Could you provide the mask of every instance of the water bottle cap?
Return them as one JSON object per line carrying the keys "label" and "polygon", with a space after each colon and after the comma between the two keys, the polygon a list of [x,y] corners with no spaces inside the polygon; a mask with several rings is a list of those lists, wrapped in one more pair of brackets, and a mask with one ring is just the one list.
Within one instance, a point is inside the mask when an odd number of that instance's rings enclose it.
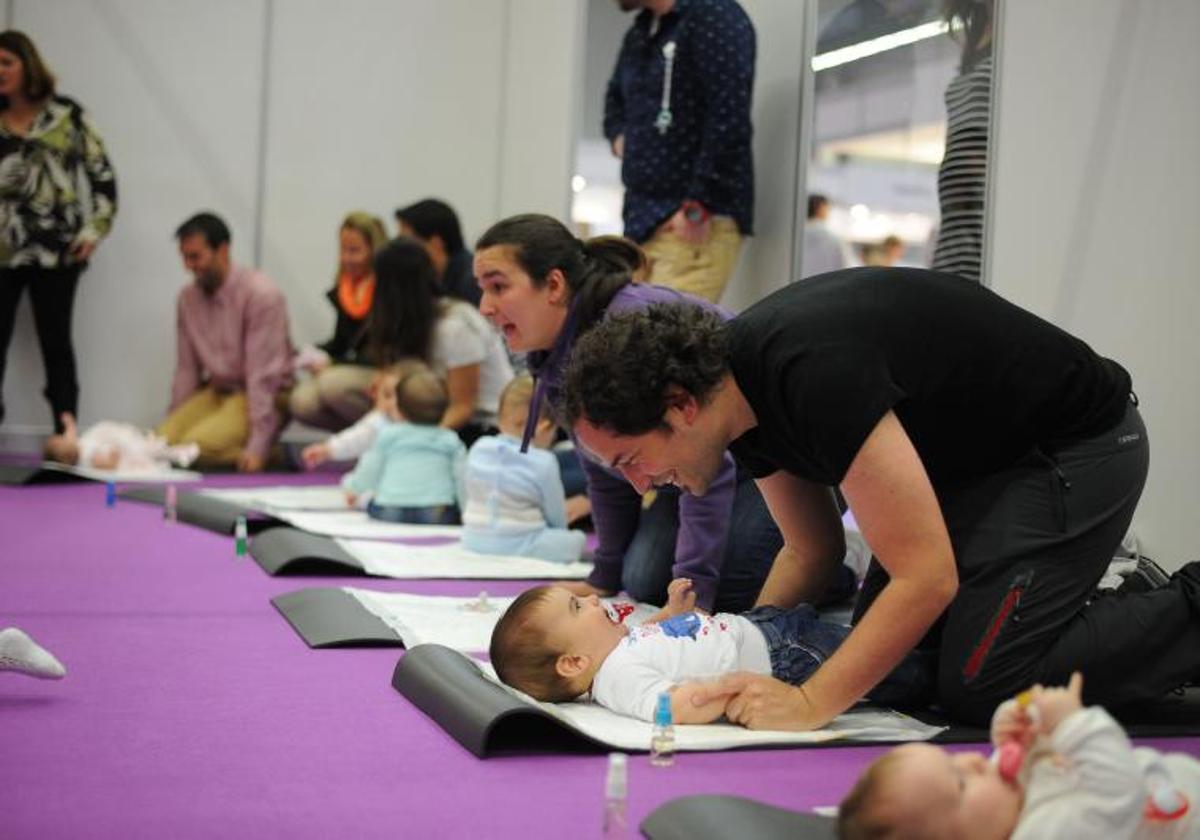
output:
{"label": "water bottle cap", "polygon": [[655,713],[655,724],[659,726],[667,726],[672,725],[671,696],[668,692],[663,692],[658,695]]}

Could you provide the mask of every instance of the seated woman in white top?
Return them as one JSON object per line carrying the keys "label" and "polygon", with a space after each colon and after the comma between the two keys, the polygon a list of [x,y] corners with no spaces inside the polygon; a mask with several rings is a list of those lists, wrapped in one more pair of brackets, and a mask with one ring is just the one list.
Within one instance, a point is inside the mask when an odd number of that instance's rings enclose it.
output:
{"label": "seated woman in white top", "polygon": [[500,337],[473,307],[454,299],[438,297],[437,274],[424,248],[415,238],[400,236],[378,252],[375,259],[376,286],[368,324],[367,353],[375,365],[384,366],[402,358],[415,357],[426,361],[447,384],[451,401],[439,425],[456,430],[467,446],[486,432],[495,428],[500,392],[514,374]]}

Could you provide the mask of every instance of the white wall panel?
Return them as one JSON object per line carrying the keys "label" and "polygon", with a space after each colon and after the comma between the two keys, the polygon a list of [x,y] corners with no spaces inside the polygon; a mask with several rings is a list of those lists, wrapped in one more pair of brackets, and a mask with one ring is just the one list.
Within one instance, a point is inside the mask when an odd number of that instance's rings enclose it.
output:
{"label": "white wall panel", "polygon": [[[101,247],[81,289],[75,335],[81,370],[83,420],[111,417],[153,426],[165,411],[174,352],[173,301],[185,281],[171,233],[193,211],[208,207],[227,217],[233,231],[235,260],[261,264],[285,289],[296,343],[325,339],[333,324],[324,296],[335,270],[337,224],[353,208],[376,212],[394,229],[391,213],[398,205],[428,196],[443,197],[458,209],[469,242],[504,213],[539,209],[565,218],[575,136],[581,113],[583,10],[581,0],[343,0],[221,0],[202,4],[160,0],[16,0],[11,23],[31,34],[60,78],[62,90],[83,102],[106,138],[118,175],[120,206],[115,232]],[[9,357],[6,432],[44,432],[50,417],[40,396],[42,373],[26,304]]]}
{"label": "white wall panel", "polygon": [[[246,258],[253,239],[260,61],[263,26],[262,0],[216,0],[200,4],[166,3],[155,0],[17,0],[12,24],[32,37],[59,80],[60,91],[81,101],[102,133],[118,176],[119,209],[113,234],[103,242],[79,289],[74,328],[84,421],[110,416],[153,425],[165,412],[174,357],[174,297],[186,280],[172,236],[173,229],[196,209],[213,208],[225,216],[234,230],[236,256]],[[40,393],[44,382],[27,300],[20,313],[5,385],[8,427],[46,426],[50,413]]]}
{"label": "white wall panel", "polygon": [[1200,449],[1195,442],[1200,423],[1200,239],[1197,235],[1200,174],[1195,142],[1200,133],[1200,100],[1195,93],[1200,74],[1200,5],[1191,0],[1061,0],[1052,4],[1010,1],[1002,3],[992,184],[992,210],[989,273],[994,290],[1075,333],[1131,371],[1149,430],[1152,456],[1149,482],[1134,522],[1149,554],[1170,568],[1195,558],[1195,513],[1200,499]]}
{"label": "white wall panel", "polygon": [[394,208],[428,196],[442,197],[458,210],[468,241],[493,220],[497,207],[497,120],[502,108],[501,73],[505,3],[468,0],[343,0],[335,5],[319,0],[274,2],[269,75],[263,265],[288,294],[296,343],[324,340],[332,331],[335,316],[322,294],[330,287],[337,264],[337,226],[348,211],[362,208],[383,217],[390,235],[395,233]]}

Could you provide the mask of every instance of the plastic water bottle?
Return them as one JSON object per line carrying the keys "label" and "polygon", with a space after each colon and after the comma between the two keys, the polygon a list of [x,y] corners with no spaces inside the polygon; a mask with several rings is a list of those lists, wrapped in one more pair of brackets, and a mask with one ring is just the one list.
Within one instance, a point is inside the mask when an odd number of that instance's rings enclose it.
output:
{"label": "plastic water bottle", "polygon": [[117,499],[115,483],[109,480],[106,484],[106,489],[105,502],[107,507],[114,507]]}
{"label": "plastic water bottle", "polygon": [[165,492],[163,512],[163,517],[166,522],[170,524],[176,523],[177,519],[177,491],[175,485],[168,485]]}
{"label": "plastic water bottle", "polygon": [[235,548],[236,556],[241,557],[245,556],[247,552],[247,522],[244,515],[239,515],[236,520],[235,527]]}
{"label": "plastic water bottle", "polygon": [[650,762],[653,766],[671,766],[675,759],[675,743],[673,723],[671,708],[671,696],[667,691],[658,695],[651,743]]}
{"label": "plastic water bottle", "polygon": [[603,838],[627,838],[626,794],[627,790],[627,756],[622,753],[609,753],[605,788],[605,801],[603,825]]}

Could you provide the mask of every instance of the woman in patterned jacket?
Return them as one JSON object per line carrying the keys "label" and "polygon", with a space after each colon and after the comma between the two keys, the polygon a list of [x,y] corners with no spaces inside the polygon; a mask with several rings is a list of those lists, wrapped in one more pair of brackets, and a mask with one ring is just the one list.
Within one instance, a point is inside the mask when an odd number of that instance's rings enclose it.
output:
{"label": "woman in patterned jacket", "polygon": [[[57,432],[62,433],[62,413],[77,414],[78,389],[71,335],[71,317],[78,280],[101,238],[109,232],[116,210],[116,180],[99,135],[86,119],[79,104],[55,93],[55,80],[30,39],[20,31],[0,31],[0,384],[20,296],[28,286],[46,375],[45,397],[49,401]],[[0,421],[5,411],[0,401]]]}

